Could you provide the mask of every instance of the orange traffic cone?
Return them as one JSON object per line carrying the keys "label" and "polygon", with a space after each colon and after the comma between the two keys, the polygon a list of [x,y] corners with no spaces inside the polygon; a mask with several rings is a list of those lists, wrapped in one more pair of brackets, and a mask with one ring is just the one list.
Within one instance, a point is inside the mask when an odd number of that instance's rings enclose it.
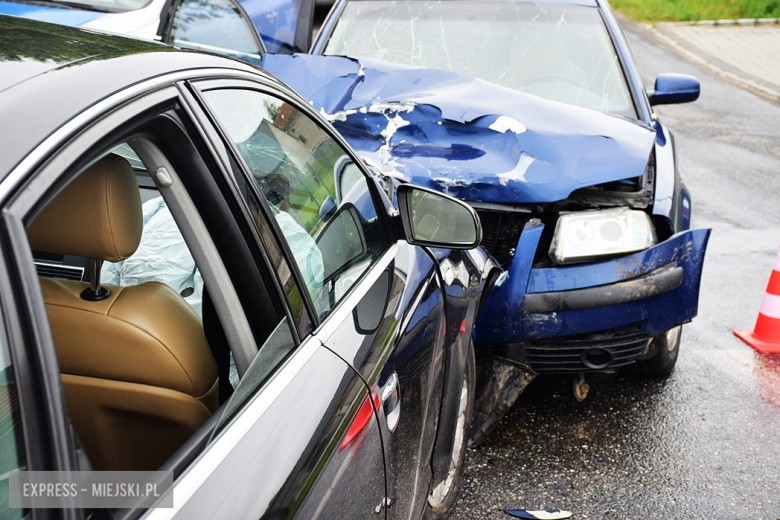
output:
{"label": "orange traffic cone", "polygon": [[760,353],[780,353],[780,253],[779,253],[767,287],[765,296],[753,332],[743,329],[733,330],[734,334]]}

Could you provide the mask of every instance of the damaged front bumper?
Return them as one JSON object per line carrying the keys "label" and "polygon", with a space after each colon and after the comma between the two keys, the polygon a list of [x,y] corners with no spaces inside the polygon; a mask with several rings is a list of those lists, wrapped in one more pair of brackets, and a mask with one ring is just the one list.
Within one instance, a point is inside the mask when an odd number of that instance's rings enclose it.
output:
{"label": "damaged front bumper", "polygon": [[604,261],[568,266],[534,267],[534,259],[544,225],[529,222],[522,231],[509,267],[488,294],[481,309],[475,332],[476,344],[504,357],[523,364],[538,373],[575,373],[610,370],[628,365],[648,354],[648,348],[653,337],[690,320],[697,314],[700,279],[710,230],[691,230],[679,233],[644,251]]}

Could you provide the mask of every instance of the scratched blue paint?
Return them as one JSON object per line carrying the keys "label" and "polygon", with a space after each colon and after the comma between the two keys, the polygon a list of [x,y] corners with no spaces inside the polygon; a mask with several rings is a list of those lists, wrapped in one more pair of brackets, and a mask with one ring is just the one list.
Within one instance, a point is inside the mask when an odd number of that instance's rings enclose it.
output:
{"label": "scratched blue paint", "polygon": [[[532,96],[476,79],[439,70],[419,69],[372,60],[327,56],[296,55],[290,56],[269,55],[264,58],[263,67],[296,90],[316,108],[331,116],[336,127],[355,149],[382,164],[389,165],[413,183],[432,188],[470,202],[517,203],[547,203],[565,199],[576,189],[597,184],[642,176],[656,137],[655,129],[638,122]],[[391,119],[405,125],[386,132]],[[500,119],[510,122],[511,129],[496,125]]]}
{"label": "scratched blue paint", "polygon": [[86,10],[45,6],[36,4],[27,4],[12,2],[4,2],[0,1],[0,14],[3,14],[70,26],[79,27],[103,15],[104,13]]}
{"label": "scratched blue paint", "polygon": [[[710,230],[694,230],[681,233],[645,251],[597,263],[532,269],[533,254],[518,254],[532,244],[523,241],[537,242],[538,238],[527,238],[524,230],[518,245],[518,250],[509,269],[509,277],[505,283],[490,292],[477,322],[476,337],[478,343],[507,343],[588,333],[630,325],[636,325],[636,334],[656,335],[677,325],[691,320],[697,314],[699,287],[704,254]],[[662,295],[633,302],[587,309],[554,312],[541,314],[522,314],[522,300],[526,294],[563,291],[601,286],[607,292],[611,284],[641,276],[665,266],[683,267],[683,279],[680,286]]]}
{"label": "scratched blue paint", "polygon": [[534,255],[544,227],[542,224],[529,224],[524,228],[517,245],[516,251],[506,277],[499,286],[498,282],[491,290],[484,302],[475,324],[474,336],[476,344],[482,344],[516,342],[523,338],[522,303],[525,294],[528,281],[531,274]]}
{"label": "scratched blue paint", "polygon": [[539,293],[579,289],[628,280],[644,275],[669,264],[681,265],[690,258],[695,261],[700,260],[700,253],[695,252],[704,242],[708,233],[705,229],[677,234],[657,246],[636,253],[605,261],[566,266],[534,269],[528,285],[528,293]]}

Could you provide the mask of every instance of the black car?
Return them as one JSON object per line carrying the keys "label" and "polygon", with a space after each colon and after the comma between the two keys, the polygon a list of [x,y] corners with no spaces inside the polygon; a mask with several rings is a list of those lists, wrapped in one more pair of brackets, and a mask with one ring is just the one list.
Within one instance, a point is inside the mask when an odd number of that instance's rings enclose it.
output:
{"label": "black car", "polygon": [[[455,497],[475,387],[472,324],[491,264],[478,248],[481,232],[476,214],[460,201],[420,188],[404,186],[393,192],[398,208],[345,142],[306,102],[264,72],[233,60],[23,19],[0,16],[0,330],[3,503],[3,517],[23,517],[27,509],[9,509],[7,483],[30,471],[166,471],[173,475],[173,510],[140,504],[139,509],[95,510],[93,518],[114,515],[190,518],[416,518],[444,513]],[[90,515],[89,500],[75,503],[76,510],[32,509],[34,517]]]}

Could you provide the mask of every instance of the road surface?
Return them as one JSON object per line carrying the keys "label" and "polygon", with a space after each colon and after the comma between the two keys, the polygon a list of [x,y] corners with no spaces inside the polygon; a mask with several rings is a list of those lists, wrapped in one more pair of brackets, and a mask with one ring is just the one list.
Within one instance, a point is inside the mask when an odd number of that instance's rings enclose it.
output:
{"label": "road surface", "polygon": [[780,520],[780,357],[759,356],[732,335],[732,328],[753,328],[780,243],[780,107],[721,80],[688,63],[654,39],[649,30],[624,27],[647,86],[660,71],[695,74],[702,83],[702,97],[694,104],[658,107],[659,114],[676,136],[681,173],[693,196],[693,226],[713,228],[704,270],[699,316],[684,328],[678,369],[668,381],[644,381],[621,375],[590,377],[590,396],[580,404],[573,398],[570,378],[537,379],[483,445],[467,453],[465,485],[452,518],[463,519],[487,518],[506,519],[503,508],[541,509],[555,507],[572,511],[576,519],[672,519],[695,518]]}

